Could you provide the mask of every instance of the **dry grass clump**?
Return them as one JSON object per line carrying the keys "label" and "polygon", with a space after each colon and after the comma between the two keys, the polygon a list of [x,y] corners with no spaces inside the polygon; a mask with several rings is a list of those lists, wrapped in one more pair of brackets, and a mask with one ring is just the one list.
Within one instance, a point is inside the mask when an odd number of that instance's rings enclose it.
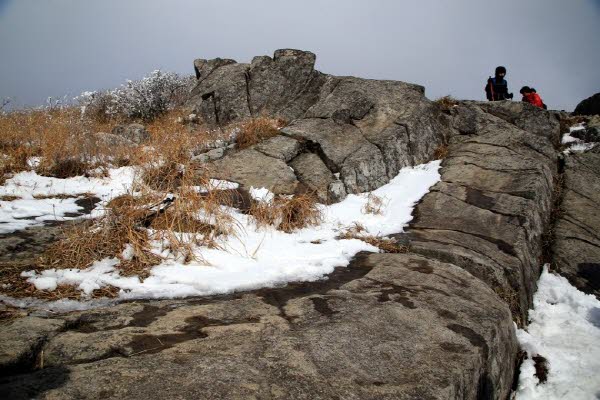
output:
{"label": "dry grass clump", "polygon": [[433,155],[433,159],[436,160],[441,160],[446,158],[448,154],[449,150],[449,148],[447,144],[442,144],[436,148]]}
{"label": "dry grass clump", "polygon": [[4,184],[7,178],[9,178],[11,175],[28,169],[27,161],[29,157],[29,153],[26,148],[21,147],[17,147],[9,150],[4,149],[4,154],[0,153],[0,185]]}
{"label": "dry grass clump", "polygon": [[454,107],[458,105],[458,100],[449,95],[436,99],[434,102],[439,105],[442,110],[443,111],[448,112]]}
{"label": "dry grass clump", "polygon": [[0,201],[6,201],[8,202],[20,199],[22,197],[10,195],[3,195],[1,196],[0,197]]}
{"label": "dry grass clump", "polygon": [[521,316],[521,308],[519,300],[519,295],[515,290],[511,288],[507,288],[500,286],[493,287],[493,291],[504,301],[507,303],[511,312],[513,321],[516,323],[519,328],[521,328],[524,326],[524,322]]}
{"label": "dry grass clump", "polygon": [[321,210],[317,204],[315,196],[309,193],[292,196],[291,198],[281,201],[279,209],[280,210],[281,220],[278,229],[282,230],[289,233],[297,229],[301,229],[310,226],[314,226],[320,224],[323,218]]}
{"label": "dry grass clump", "polygon": [[323,219],[322,211],[318,204],[314,195],[310,193],[305,193],[292,196],[278,196],[270,201],[253,201],[248,212],[254,219],[257,226],[267,226],[271,225],[282,231],[289,233],[295,230],[311,226],[315,226],[321,223]]}
{"label": "dry grass clump", "polygon": [[40,163],[35,168],[40,174],[62,178],[86,174],[90,169],[98,167],[98,162],[101,158],[101,150],[94,139],[93,132],[106,131],[108,126],[81,118],[80,109],[73,107],[38,110],[23,110],[0,114],[0,153],[3,157],[2,175],[20,172],[32,168],[26,164],[28,159],[35,156],[40,157]]}
{"label": "dry grass clump", "polygon": [[363,206],[361,211],[366,214],[381,215],[385,206],[385,199],[370,192],[367,198],[367,203]]}
{"label": "dry grass clump", "polygon": [[389,238],[378,236],[363,234],[367,230],[360,224],[355,222],[351,227],[347,229],[338,236],[338,239],[358,239],[378,248],[385,253],[406,253],[409,249],[407,246],[399,244],[396,240]]}
{"label": "dry grass clump", "polygon": [[220,207],[227,202],[226,196],[209,190],[205,193],[199,193],[194,184],[201,186],[207,186],[208,179],[198,181],[197,172],[189,168],[184,168],[179,180],[161,181],[161,184],[147,184],[148,175],[144,175],[136,185],[134,192],[112,199],[106,206],[106,214],[99,219],[70,227],[64,231],[63,237],[49,248],[43,256],[40,263],[41,268],[87,268],[95,261],[110,257],[118,257],[121,261],[117,267],[123,276],[138,275],[142,280],[149,275],[150,268],[162,262],[165,256],[177,258],[187,263],[198,258],[197,246],[217,246],[215,239],[220,235],[230,234],[233,223],[232,218]]}
{"label": "dry grass clump", "polygon": [[236,147],[239,149],[247,148],[262,141],[275,136],[279,135],[279,129],[285,125],[285,121],[278,119],[272,119],[264,117],[259,117],[257,118],[251,119],[239,125],[239,132],[236,141]]}
{"label": "dry grass clump", "polygon": [[155,256],[146,251],[149,238],[147,231],[137,228],[137,220],[143,218],[143,214],[128,213],[127,215],[112,214],[101,219],[71,226],[65,229],[61,239],[50,246],[42,256],[39,265],[42,269],[55,268],[76,268],[83,269],[89,267],[94,262],[109,257],[114,257],[120,255],[128,243],[133,247],[135,260],[144,265],[151,265],[157,261]]}

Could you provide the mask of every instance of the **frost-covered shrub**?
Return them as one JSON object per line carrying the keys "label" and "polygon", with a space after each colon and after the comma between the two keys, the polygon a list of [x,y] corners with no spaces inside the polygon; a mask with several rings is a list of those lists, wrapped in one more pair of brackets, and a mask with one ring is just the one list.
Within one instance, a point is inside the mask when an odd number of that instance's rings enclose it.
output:
{"label": "frost-covered shrub", "polygon": [[181,76],[175,73],[156,70],[149,75],[139,80],[134,81],[130,80],[119,88],[103,92],[85,92],[76,98],[82,107],[82,112],[92,117],[99,119],[105,118],[110,119],[115,117],[124,119],[150,121],[171,109],[183,104],[194,81],[192,76]]}

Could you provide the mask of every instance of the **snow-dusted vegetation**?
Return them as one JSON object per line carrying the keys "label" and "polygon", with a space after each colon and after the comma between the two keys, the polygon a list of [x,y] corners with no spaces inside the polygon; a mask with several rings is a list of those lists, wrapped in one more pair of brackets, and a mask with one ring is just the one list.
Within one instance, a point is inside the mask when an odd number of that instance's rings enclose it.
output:
{"label": "snow-dusted vegetation", "polygon": [[150,121],[181,105],[185,99],[195,80],[192,76],[181,76],[172,72],[164,72],[160,70],[156,70],[139,80],[129,80],[120,87],[112,90],[103,91],[85,92],[76,98],[81,107],[83,112],[92,115],[97,118],[116,118],[139,119],[145,121]]}

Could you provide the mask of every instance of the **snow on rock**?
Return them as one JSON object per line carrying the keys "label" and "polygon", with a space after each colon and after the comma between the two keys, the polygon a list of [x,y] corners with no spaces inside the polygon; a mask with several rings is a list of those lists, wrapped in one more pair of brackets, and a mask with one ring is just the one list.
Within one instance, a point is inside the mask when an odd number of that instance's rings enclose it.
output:
{"label": "snow on rock", "polygon": [[[321,205],[324,217],[323,224],[289,233],[282,232],[271,227],[257,228],[251,218],[234,210],[229,210],[236,221],[236,232],[219,241],[219,249],[203,247],[196,248],[197,260],[185,265],[177,257],[169,257],[161,264],[151,269],[150,276],[141,282],[135,277],[121,277],[118,273],[117,261],[109,259],[98,262],[84,270],[47,270],[38,274],[32,271],[25,274],[33,284],[49,288],[53,279],[57,285],[64,284],[76,285],[87,294],[104,285],[111,285],[121,289],[120,298],[170,298],[228,293],[236,291],[278,286],[293,281],[312,281],[320,279],[338,266],[346,266],[355,254],[362,250],[379,251],[375,247],[357,239],[337,239],[340,233],[355,223],[361,224],[369,234],[384,235],[401,232],[410,220],[413,207],[440,178],[438,171],[441,162],[436,161],[412,168],[404,168],[391,182],[371,193],[386,199],[385,207],[376,215],[363,213],[363,208],[368,200],[368,194],[350,195],[342,202],[329,206]],[[257,188],[253,193],[262,198],[269,194]]]}
{"label": "snow on rock", "polygon": [[560,141],[564,145],[568,145],[568,148],[563,151],[564,154],[567,154],[579,152],[585,152],[592,149],[596,147],[597,143],[587,143],[584,141],[575,137],[571,136],[571,133],[575,131],[584,130],[585,126],[581,123],[570,128],[569,133],[565,133]]}
{"label": "snow on rock", "polygon": [[250,195],[254,200],[261,201],[269,203],[270,202],[274,199],[275,195],[267,189],[265,188],[257,188],[251,187],[249,191]]}
{"label": "snow on rock", "polygon": [[[522,364],[516,400],[569,400],[600,399],[600,302],[593,296],[582,293],[568,283],[567,279],[551,273],[545,267],[538,284],[538,289],[534,299],[534,309],[530,311],[530,323],[526,330],[517,329],[517,336],[522,348],[527,352],[528,357]],[[537,355],[543,356],[548,360],[549,370],[546,383],[540,383],[535,374],[535,367],[532,358]]]}

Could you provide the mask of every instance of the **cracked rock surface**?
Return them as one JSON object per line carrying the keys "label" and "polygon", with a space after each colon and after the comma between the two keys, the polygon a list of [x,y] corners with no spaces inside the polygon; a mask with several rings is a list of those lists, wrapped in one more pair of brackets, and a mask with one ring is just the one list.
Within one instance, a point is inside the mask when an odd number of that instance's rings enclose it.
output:
{"label": "cracked rock surface", "polygon": [[490,288],[461,268],[413,254],[362,254],[350,267],[337,270],[329,280],[212,299],[121,304],[110,308],[45,318],[42,325],[32,318],[21,319],[0,331],[2,351],[14,342],[6,342],[6,334],[19,338],[25,332],[44,343],[35,354],[37,365],[44,359],[44,368],[0,378],[0,393],[4,398],[85,399],[209,398],[332,399],[409,399],[468,398],[505,399],[510,388],[517,345],[508,307]]}
{"label": "cracked rock surface", "polygon": [[568,278],[573,285],[584,292],[600,297],[600,213],[599,209],[600,201],[600,149],[596,148],[590,152],[578,154],[570,154],[566,156],[565,162],[563,198],[560,208],[560,214],[555,229],[555,244],[553,249],[556,265],[562,275]]}
{"label": "cracked rock surface", "polygon": [[559,129],[546,131],[546,136],[526,131],[492,113],[484,112],[496,107],[504,113],[506,106],[501,102],[479,104],[471,102],[457,106],[452,112],[457,133],[450,141],[449,154],[442,164],[441,179],[422,200],[414,212],[408,235],[412,251],[460,266],[485,282],[509,304],[516,320],[525,322],[527,310],[532,307],[532,299],[541,268],[542,236],[548,227],[552,207],[558,159],[552,143]]}
{"label": "cracked rock surface", "polygon": [[[287,120],[290,124],[282,130],[282,134],[301,142],[302,151],[318,155],[332,174],[339,173],[346,193],[356,193],[372,190],[386,183],[398,173],[401,168],[429,161],[437,148],[445,142],[450,133],[447,116],[443,115],[438,105],[426,99],[422,86],[395,81],[374,80],[326,75],[313,69],[316,57],[313,53],[297,50],[285,49],[276,51],[273,57],[263,56],[255,57],[250,64],[235,63],[231,60],[195,60],[198,82],[187,105],[190,111],[200,116],[204,123],[214,126],[222,126],[249,118],[266,115]],[[259,145],[256,149],[269,156],[289,161],[286,152],[273,153],[268,145]],[[319,196],[328,191],[328,180],[322,180],[322,185],[318,187]],[[262,186],[271,189],[269,180],[265,180]]]}

